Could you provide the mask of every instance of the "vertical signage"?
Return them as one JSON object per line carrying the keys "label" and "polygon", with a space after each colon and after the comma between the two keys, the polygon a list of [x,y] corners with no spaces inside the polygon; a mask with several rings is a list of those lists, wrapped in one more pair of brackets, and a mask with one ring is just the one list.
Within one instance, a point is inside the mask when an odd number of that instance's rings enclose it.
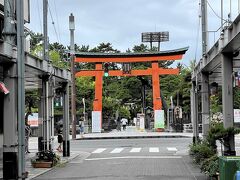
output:
{"label": "vertical signage", "polygon": [[101,131],[101,111],[92,111],[92,132],[95,133],[100,133]]}
{"label": "vertical signage", "polygon": [[154,123],[154,127],[155,129],[160,128],[164,128],[164,110],[155,110],[154,113],[154,119],[155,119]]}

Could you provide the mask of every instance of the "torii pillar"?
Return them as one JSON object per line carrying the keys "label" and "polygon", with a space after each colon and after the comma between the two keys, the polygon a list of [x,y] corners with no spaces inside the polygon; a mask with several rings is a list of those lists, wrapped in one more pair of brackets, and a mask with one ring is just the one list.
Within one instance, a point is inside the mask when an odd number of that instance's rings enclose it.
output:
{"label": "torii pillar", "polygon": [[160,80],[158,71],[159,69],[158,62],[153,62],[152,65],[152,78],[153,94],[153,107],[154,111],[157,110],[161,110],[162,108],[162,104],[160,96]]}
{"label": "torii pillar", "polygon": [[95,78],[95,96],[93,104],[93,107],[92,118],[95,117],[100,124],[96,124],[96,126],[92,127],[93,130],[91,131],[96,132],[101,132],[102,126],[102,94],[103,80],[102,63],[96,63],[95,66],[96,73]]}
{"label": "torii pillar", "polygon": [[163,129],[164,127],[164,111],[162,109],[162,103],[160,95],[160,88],[159,67],[158,62],[152,62],[152,80],[153,96],[153,100],[154,118],[154,126],[156,130]]}

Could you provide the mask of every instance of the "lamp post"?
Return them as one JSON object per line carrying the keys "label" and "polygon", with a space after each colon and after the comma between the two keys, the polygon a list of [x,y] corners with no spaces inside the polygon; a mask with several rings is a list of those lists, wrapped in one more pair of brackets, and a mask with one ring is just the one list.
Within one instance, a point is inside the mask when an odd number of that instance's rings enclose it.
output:
{"label": "lamp post", "polygon": [[85,98],[82,98],[83,104],[83,111],[84,119],[84,123],[86,121],[85,112],[86,111]]}
{"label": "lamp post", "polygon": [[71,14],[69,17],[69,21],[70,39],[70,47],[71,65],[72,82],[71,95],[71,105],[72,123],[72,139],[76,139],[76,100],[75,102],[76,96],[75,79],[75,65],[74,60],[75,55],[74,38],[74,34],[75,26],[74,17],[72,13]]}

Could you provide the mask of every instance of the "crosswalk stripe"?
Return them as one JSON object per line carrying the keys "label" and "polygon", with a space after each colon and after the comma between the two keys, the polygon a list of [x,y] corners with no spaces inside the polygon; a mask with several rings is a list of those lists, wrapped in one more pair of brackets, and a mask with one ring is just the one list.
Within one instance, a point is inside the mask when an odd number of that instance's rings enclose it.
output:
{"label": "crosswalk stripe", "polygon": [[140,152],[142,148],[133,148],[129,151],[132,153]]}
{"label": "crosswalk stripe", "polygon": [[99,148],[94,151],[92,153],[98,154],[101,153],[107,149],[105,148]]}
{"label": "crosswalk stripe", "polygon": [[109,153],[119,153],[125,148],[116,148]]}
{"label": "crosswalk stripe", "polygon": [[177,151],[177,148],[175,147],[167,147],[167,150],[170,151]]}
{"label": "crosswalk stripe", "polygon": [[159,152],[159,148],[157,147],[150,147],[149,150],[149,152]]}

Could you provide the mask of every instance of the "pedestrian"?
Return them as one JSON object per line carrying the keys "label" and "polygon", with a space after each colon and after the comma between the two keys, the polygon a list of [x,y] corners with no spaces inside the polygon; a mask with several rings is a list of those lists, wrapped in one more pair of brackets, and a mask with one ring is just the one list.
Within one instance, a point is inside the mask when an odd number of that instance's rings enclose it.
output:
{"label": "pedestrian", "polygon": [[29,138],[31,134],[31,129],[29,124],[28,123],[27,124],[25,120],[25,153],[30,153],[29,148]]}
{"label": "pedestrian", "polygon": [[124,132],[126,130],[126,126],[128,122],[128,119],[124,118],[122,118],[121,121],[123,128]]}
{"label": "pedestrian", "polygon": [[59,145],[57,149],[59,152],[62,152],[62,146],[63,140],[62,129],[61,124],[58,130],[58,141]]}
{"label": "pedestrian", "polygon": [[79,121],[79,129],[81,138],[83,138],[84,130],[84,121]]}
{"label": "pedestrian", "polygon": [[117,130],[120,131],[121,131],[121,122],[120,118],[117,118]]}
{"label": "pedestrian", "polygon": [[29,148],[29,138],[31,135],[31,128],[29,124],[28,123],[28,119],[29,115],[33,115],[32,114],[31,108],[30,108],[25,115],[25,153],[30,153]]}

